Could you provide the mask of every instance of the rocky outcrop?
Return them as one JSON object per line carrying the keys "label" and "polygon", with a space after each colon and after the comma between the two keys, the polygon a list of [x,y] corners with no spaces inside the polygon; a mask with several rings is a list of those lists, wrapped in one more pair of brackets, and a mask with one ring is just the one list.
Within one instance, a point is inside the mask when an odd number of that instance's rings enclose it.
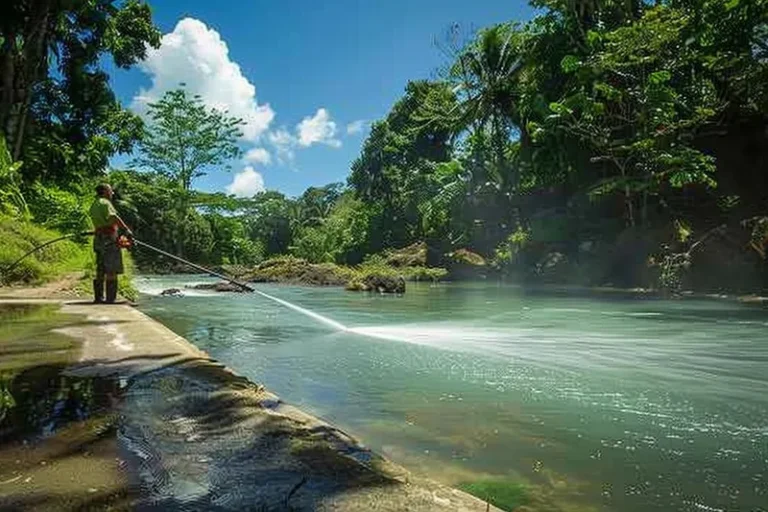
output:
{"label": "rocky outcrop", "polygon": [[403,294],[406,290],[406,284],[404,278],[401,276],[393,276],[372,274],[367,276],[362,280],[370,291],[375,291],[381,293],[388,293]]}
{"label": "rocky outcrop", "polygon": [[426,242],[418,242],[403,248],[394,250],[387,251],[384,256],[386,264],[393,267],[403,267],[426,266],[427,262],[427,258],[428,248]]}
{"label": "rocky outcrop", "polygon": [[487,263],[483,256],[468,249],[462,248],[448,253],[444,255],[446,260],[451,277],[459,279],[475,279],[485,275]]}
{"label": "rocky outcrop", "polygon": [[401,276],[395,276],[380,274],[369,274],[360,279],[355,279],[346,284],[346,289],[350,291],[365,291],[392,294],[403,294],[406,290],[406,286],[405,279]]}
{"label": "rocky outcrop", "polygon": [[313,264],[301,258],[285,257],[265,261],[242,278],[246,280],[256,282],[275,282],[319,286],[343,286],[349,281],[353,272],[349,269],[330,263]]}
{"label": "rocky outcrop", "polygon": [[202,290],[207,290],[219,292],[234,292],[241,293],[247,291],[240,286],[227,282],[218,282],[216,283],[203,283],[190,286],[187,287],[191,289]]}

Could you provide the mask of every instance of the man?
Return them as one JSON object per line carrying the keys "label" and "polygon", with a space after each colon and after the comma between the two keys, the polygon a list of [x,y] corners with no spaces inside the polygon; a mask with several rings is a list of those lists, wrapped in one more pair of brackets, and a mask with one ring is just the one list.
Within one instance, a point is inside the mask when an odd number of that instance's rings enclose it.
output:
{"label": "man", "polygon": [[111,201],[115,193],[109,184],[100,184],[95,188],[97,197],[92,204],[89,211],[95,229],[93,246],[96,257],[96,277],[93,281],[94,303],[104,303],[104,288],[106,283],[106,303],[115,303],[118,285],[117,276],[123,273],[123,266],[121,250],[117,243],[118,235],[118,228],[122,228],[131,236],[131,231],[118,215]]}

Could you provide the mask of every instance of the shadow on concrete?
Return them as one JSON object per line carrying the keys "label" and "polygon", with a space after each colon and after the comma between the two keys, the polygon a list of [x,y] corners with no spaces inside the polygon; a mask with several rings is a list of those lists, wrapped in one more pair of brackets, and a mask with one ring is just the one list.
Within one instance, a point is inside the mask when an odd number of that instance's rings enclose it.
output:
{"label": "shadow on concrete", "polygon": [[[357,493],[373,488],[379,494],[400,481],[376,467],[379,459],[336,429],[307,417],[289,417],[262,405],[262,399],[275,399],[260,387],[203,358],[186,357],[160,369],[137,374],[122,382],[117,376],[135,371],[130,363],[143,359],[158,360],[178,354],[162,354],[107,361],[115,377],[87,377],[70,375],[72,367],[64,365],[43,365],[31,367],[11,377],[3,389],[6,398],[0,407],[0,456],[11,446],[45,450],[49,465],[70,457],[82,457],[82,471],[89,471],[87,454],[102,440],[115,438],[129,484],[118,493],[78,492],[63,495],[52,486],[50,493],[25,491],[24,485],[8,484],[0,488],[1,510],[99,510],[103,508],[141,510],[316,510],[352,489]],[[40,462],[33,456],[13,468],[21,474],[33,470]],[[9,476],[0,469],[3,480]]]}

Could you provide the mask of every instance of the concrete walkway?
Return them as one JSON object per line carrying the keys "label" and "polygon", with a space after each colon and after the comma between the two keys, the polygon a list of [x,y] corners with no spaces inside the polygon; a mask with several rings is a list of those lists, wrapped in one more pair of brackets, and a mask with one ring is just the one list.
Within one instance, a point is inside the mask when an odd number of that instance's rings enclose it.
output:
{"label": "concrete walkway", "polygon": [[469,495],[434,482],[413,478],[406,470],[370,452],[345,433],[283,402],[276,396],[210,359],[208,355],[160,324],[128,305],[94,305],[83,302],[61,302],[61,311],[84,319],[57,331],[82,341],[79,358],[64,371],[69,376],[114,379],[120,391],[115,407],[118,413],[117,439],[132,488],[137,490],[136,508],[144,510],[285,510],[401,511],[406,510],[481,511],[498,510]]}

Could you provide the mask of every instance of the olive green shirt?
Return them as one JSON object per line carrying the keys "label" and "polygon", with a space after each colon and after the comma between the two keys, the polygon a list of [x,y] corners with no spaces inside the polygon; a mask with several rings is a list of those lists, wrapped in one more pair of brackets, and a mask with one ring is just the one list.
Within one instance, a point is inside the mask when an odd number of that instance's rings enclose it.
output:
{"label": "olive green shirt", "polygon": [[89,212],[94,228],[100,228],[112,225],[116,216],[117,218],[117,212],[111,202],[107,199],[99,196],[91,205]]}

